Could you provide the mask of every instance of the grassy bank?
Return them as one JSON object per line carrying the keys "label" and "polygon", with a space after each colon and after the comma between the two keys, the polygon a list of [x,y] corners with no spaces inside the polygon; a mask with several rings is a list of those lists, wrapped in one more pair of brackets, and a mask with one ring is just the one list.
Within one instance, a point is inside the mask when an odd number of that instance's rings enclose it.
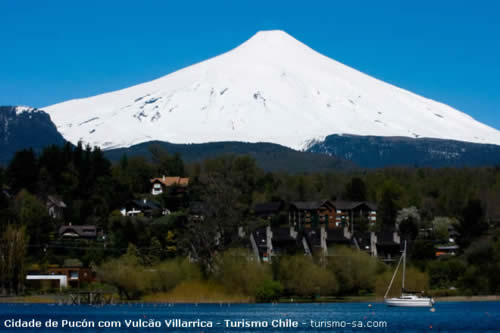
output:
{"label": "grassy bank", "polygon": [[147,295],[142,298],[142,301],[150,303],[230,303],[253,303],[254,299],[247,296],[230,293],[220,285],[211,282],[191,281],[182,282],[169,292],[163,293],[158,293]]}
{"label": "grassy bank", "polygon": [[4,297],[0,297],[0,303],[16,303],[45,304],[49,304],[58,303],[63,300],[64,300],[64,296],[58,295],[31,295],[29,296],[16,296]]}
{"label": "grassy bank", "polygon": [[290,297],[283,297],[279,299],[279,303],[345,303],[368,302],[372,302],[377,301],[376,295],[367,295],[365,296],[354,296],[332,297],[317,297],[313,299],[312,298]]}
{"label": "grassy bank", "polygon": [[480,302],[487,301],[500,301],[500,296],[492,295],[486,295],[482,296],[455,296],[437,297],[434,299],[438,302],[469,302],[482,301]]}

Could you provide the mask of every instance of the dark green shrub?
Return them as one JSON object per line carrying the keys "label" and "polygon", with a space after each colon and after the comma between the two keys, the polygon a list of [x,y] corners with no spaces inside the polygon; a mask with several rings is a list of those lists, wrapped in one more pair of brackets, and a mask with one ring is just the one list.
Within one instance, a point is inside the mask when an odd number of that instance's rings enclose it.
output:
{"label": "dark green shrub", "polygon": [[279,282],[272,280],[265,280],[261,285],[256,288],[255,294],[255,298],[257,302],[268,302],[277,301],[283,292],[283,286]]}

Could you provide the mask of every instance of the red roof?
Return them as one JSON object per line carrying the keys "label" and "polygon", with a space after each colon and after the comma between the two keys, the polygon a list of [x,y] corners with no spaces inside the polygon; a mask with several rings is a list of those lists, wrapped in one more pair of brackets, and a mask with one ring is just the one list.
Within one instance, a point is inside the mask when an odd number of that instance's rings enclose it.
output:
{"label": "red roof", "polygon": [[158,182],[168,187],[172,186],[176,186],[187,187],[189,184],[189,178],[184,178],[176,176],[177,177],[164,177],[166,176],[159,178],[154,178],[150,180],[152,184],[153,183]]}

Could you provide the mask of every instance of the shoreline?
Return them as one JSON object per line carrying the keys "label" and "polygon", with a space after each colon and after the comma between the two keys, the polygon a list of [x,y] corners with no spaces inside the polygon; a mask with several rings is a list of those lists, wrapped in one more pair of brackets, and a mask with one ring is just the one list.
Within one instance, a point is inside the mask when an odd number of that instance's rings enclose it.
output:
{"label": "shoreline", "polygon": [[436,302],[477,302],[496,301],[500,301],[500,296],[494,295],[486,295],[484,296],[453,296],[435,297]]}
{"label": "shoreline", "polygon": [[[354,296],[350,297],[343,297],[339,298],[331,297],[327,297],[314,300],[301,298],[281,298],[276,304],[305,303],[317,304],[320,303],[358,303],[369,302],[380,303],[384,299],[371,296]],[[33,295],[31,296],[4,296],[0,297],[0,304],[62,304],[66,298],[62,295]],[[182,299],[176,300],[168,299],[170,300],[159,300],[155,302],[141,300],[121,301],[113,304],[201,304],[257,304],[259,303],[240,300],[229,300],[205,299],[201,301],[191,302]],[[486,295],[482,296],[457,296],[435,297],[436,302],[491,302],[500,301],[500,296],[494,295]]]}

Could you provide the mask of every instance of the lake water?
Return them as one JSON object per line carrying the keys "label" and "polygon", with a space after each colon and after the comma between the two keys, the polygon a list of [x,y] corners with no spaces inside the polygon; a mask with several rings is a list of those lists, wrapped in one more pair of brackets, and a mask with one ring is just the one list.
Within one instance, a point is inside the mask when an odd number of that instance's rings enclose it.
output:
{"label": "lake water", "polygon": [[[427,308],[390,308],[381,303],[286,304],[199,305],[185,304],[141,304],[127,305],[81,306],[25,304],[0,304],[0,332],[144,332],[311,332],[500,332],[500,302],[445,302],[436,304],[434,313]],[[42,326],[35,328],[16,328],[23,325]],[[101,328],[97,326],[122,326],[113,328]],[[254,327],[240,327],[245,325]]]}

